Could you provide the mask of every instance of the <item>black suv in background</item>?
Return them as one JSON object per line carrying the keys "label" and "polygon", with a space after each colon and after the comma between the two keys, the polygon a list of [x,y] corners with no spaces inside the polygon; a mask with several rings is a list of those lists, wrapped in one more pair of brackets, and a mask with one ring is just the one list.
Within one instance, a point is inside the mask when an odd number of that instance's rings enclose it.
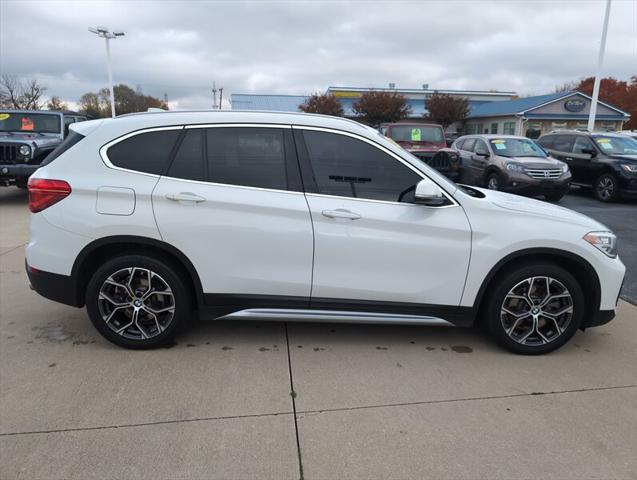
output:
{"label": "black suv in background", "polygon": [[26,188],[29,176],[38,169],[45,158],[51,152],[60,144],[68,134],[70,124],[87,120],[87,116],[73,112],[18,110],[0,110],[0,186],[16,185],[22,188]]}
{"label": "black suv in background", "polygon": [[536,141],[554,157],[567,163],[571,171],[573,184],[592,187],[594,194],[598,200],[606,202],[612,201],[622,197],[627,198],[637,198],[637,141],[625,135],[612,133],[594,133],[578,131],[555,131],[541,137]]}

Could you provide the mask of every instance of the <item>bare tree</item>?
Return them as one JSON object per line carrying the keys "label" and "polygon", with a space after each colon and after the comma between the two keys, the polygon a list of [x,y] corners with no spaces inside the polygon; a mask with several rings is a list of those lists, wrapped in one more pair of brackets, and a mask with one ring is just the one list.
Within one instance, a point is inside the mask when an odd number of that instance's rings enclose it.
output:
{"label": "bare tree", "polygon": [[0,78],[0,107],[7,108],[27,110],[36,110],[41,109],[43,102],[42,98],[47,88],[39,83],[36,78],[26,81],[19,80],[16,76],[4,74]]}
{"label": "bare tree", "polygon": [[67,105],[57,96],[52,96],[46,106],[48,110],[63,111],[68,109]]}

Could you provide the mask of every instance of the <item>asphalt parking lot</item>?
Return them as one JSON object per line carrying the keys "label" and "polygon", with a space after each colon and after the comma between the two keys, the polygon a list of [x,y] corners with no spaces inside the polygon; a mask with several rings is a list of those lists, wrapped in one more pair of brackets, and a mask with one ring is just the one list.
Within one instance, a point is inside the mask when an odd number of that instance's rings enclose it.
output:
{"label": "asphalt parking lot", "polygon": [[[608,325],[578,333],[568,345],[551,355],[536,357],[515,356],[496,347],[477,330],[416,327],[242,322],[204,322],[177,340],[173,347],[154,351],[128,351],[113,346],[96,334],[84,311],[47,301],[28,289],[23,263],[29,216],[25,193],[13,188],[0,189],[0,479],[115,478],[276,479],[409,478],[637,478],[637,307],[620,300],[618,317]],[[594,216],[619,233],[621,252],[632,276],[622,295],[635,295],[636,204],[600,205],[583,194],[569,195],[560,204]]]}

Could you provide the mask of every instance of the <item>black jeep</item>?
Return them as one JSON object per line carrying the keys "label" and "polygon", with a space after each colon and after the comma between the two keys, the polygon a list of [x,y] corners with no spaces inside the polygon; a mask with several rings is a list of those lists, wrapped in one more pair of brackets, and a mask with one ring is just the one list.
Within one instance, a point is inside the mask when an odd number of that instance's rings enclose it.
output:
{"label": "black jeep", "polygon": [[71,123],[87,120],[86,116],[71,112],[45,111],[0,110],[0,186],[16,185],[22,188],[26,187],[29,176],[37,169],[48,154],[60,144],[68,133],[68,128]]}

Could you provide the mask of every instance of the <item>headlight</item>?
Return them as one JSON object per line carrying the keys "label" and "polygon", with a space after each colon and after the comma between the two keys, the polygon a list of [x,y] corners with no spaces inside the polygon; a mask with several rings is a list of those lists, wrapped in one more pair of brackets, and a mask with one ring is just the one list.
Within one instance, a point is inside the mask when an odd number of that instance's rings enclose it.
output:
{"label": "headlight", "polygon": [[562,173],[567,173],[569,170],[569,168],[567,164],[563,164],[562,169]]}
{"label": "headlight", "polygon": [[606,231],[600,232],[590,232],[582,238],[611,258],[615,258],[617,255],[617,238],[612,232]]}
{"label": "headlight", "polygon": [[524,172],[524,168],[523,165],[515,163],[507,163],[506,165],[506,169],[511,171],[520,172]]}
{"label": "headlight", "polygon": [[29,156],[31,152],[31,148],[27,145],[21,145],[19,149],[19,153],[23,156]]}
{"label": "headlight", "polygon": [[625,170],[632,173],[637,173],[637,164],[621,164],[621,167]]}

